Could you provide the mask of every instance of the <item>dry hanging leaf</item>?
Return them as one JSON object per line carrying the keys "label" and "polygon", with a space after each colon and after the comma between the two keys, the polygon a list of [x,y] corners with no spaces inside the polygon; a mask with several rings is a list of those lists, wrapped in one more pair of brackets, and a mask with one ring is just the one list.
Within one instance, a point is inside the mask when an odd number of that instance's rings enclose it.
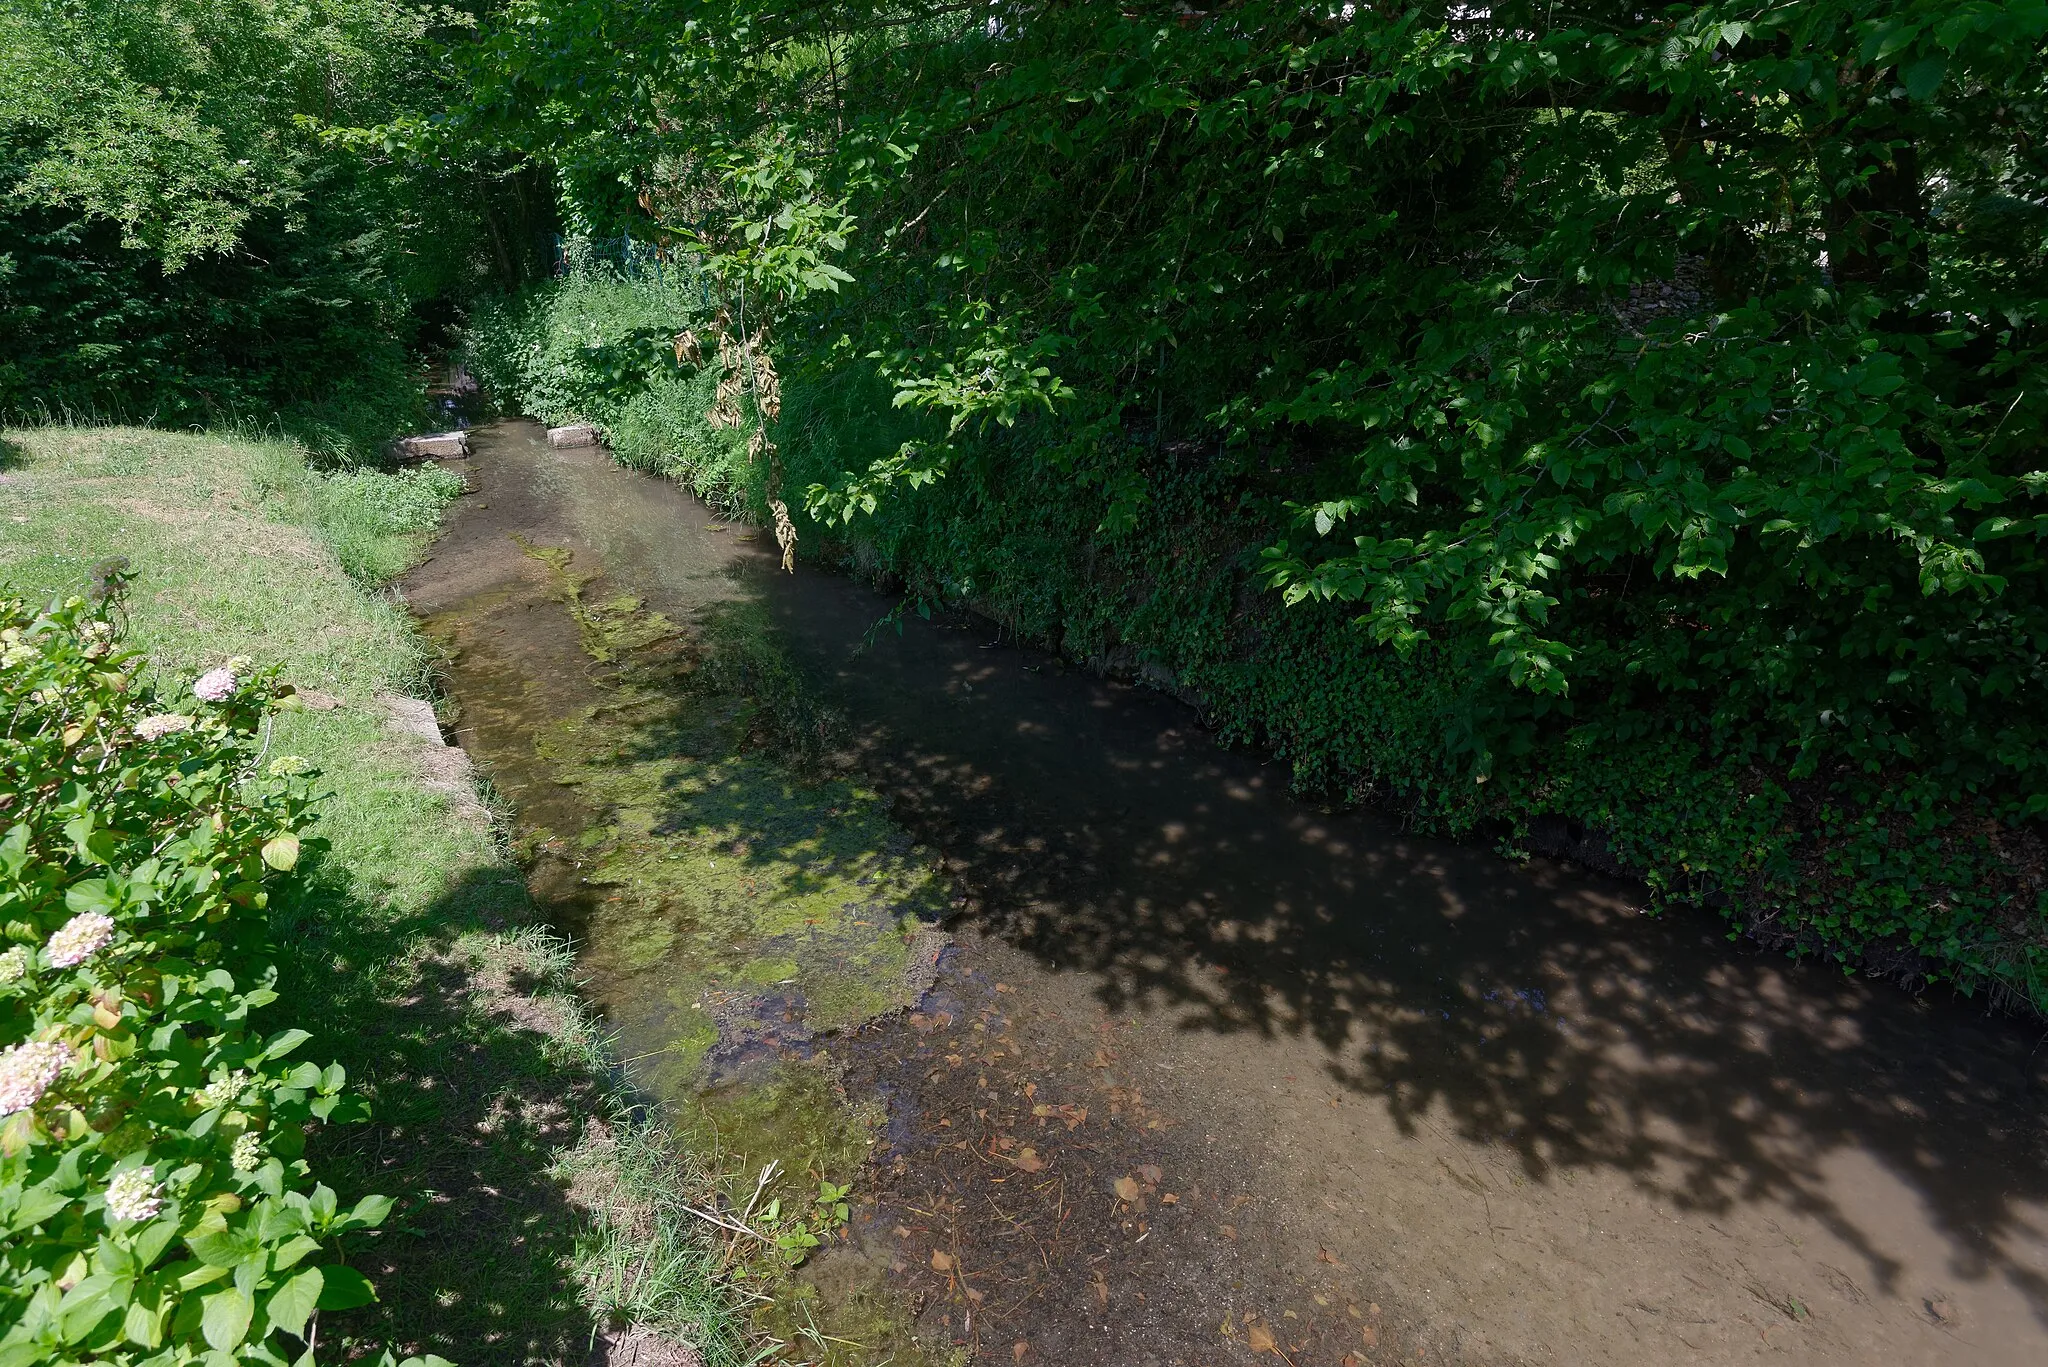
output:
{"label": "dry hanging leaf", "polygon": [[780,499],[770,499],[769,505],[774,521],[776,539],[782,550],[781,566],[785,571],[793,574],[795,549],[797,542],[797,535],[786,506]]}

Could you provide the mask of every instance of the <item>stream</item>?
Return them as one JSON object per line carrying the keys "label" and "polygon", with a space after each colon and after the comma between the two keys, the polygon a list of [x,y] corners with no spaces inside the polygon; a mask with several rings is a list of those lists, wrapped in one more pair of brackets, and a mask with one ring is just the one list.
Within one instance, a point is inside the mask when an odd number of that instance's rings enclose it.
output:
{"label": "stream", "polygon": [[[776,1132],[858,1167],[853,1225],[809,1265],[819,1304],[883,1297],[912,1322],[929,1358],[1094,1367],[1227,1363],[1725,1363],[2040,1364],[2048,1359],[2048,1058],[2042,1026],[1761,952],[1706,914],[1643,915],[1641,889],[1569,866],[1417,837],[1369,811],[1325,812],[1289,797],[1285,764],[1215,744],[1192,709],[1162,693],[1093,676],[967,615],[881,624],[895,600],[810,565],[779,574],[771,540],[593,449],[552,450],[535,424],[506,422],[474,432],[470,482],[432,556],[401,588],[446,651],[459,737],[516,810],[536,892],[583,944],[583,970],[638,1084],[665,1098],[820,1085],[863,1126]],[[693,677],[670,627],[761,633],[832,709],[841,773],[809,785],[719,747],[761,717],[658,680]]]}

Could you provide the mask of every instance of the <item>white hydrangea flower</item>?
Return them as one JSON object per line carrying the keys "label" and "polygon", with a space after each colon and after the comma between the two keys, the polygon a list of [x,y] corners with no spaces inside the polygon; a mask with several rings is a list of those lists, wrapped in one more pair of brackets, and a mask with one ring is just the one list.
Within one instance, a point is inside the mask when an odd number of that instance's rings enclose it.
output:
{"label": "white hydrangea flower", "polygon": [[114,936],[115,924],[111,917],[99,912],[85,912],[74,916],[62,927],[51,935],[46,946],[46,954],[52,965],[60,968],[73,966],[83,962],[101,949]]}
{"label": "white hydrangea flower", "polygon": [[8,645],[0,654],[0,667],[14,667],[38,658],[39,652],[34,646],[25,644]]}
{"label": "white hydrangea flower", "polygon": [[0,954],[0,983],[18,981],[27,975],[31,964],[30,953],[26,947],[18,945]]}
{"label": "white hydrangea flower", "polygon": [[114,634],[111,624],[101,621],[91,621],[81,627],[79,633],[82,639],[91,642],[111,640]]}
{"label": "white hydrangea flower", "polygon": [[238,1172],[251,1172],[261,1166],[265,1155],[259,1135],[254,1132],[248,1132],[238,1137],[231,1148],[230,1158],[232,1167]]}
{"label": "white hydrangea flower", "polygon": [[134,730],[138,737],[145,740],[155,740],[167,735],[185,731],[193,725],[193,718],[187,715],[174,713],[165,713],[144,717],[135,723]]}
{"label": "white hydrangea flower", "polygon": [[238,1070],[231,1075],[213,1080],[195,1094],[202,1108],[207,1109],[229,1105],[239,1098],[246,1084],[248,1075],[245,1071]]}
{"label": "white hydrangea flower", "polygon": [[295,755],[280,755],[269,764],[268,771],[273,777],[290,777],[304,774],[313,769],[311,763],[303,757]]}
{"label": "white hydrangea flower", "polygon": [[0,1115],[7,1115],[33,1107],[61,1074],[69,1058],[69,1050],[57,1041],[32,1041],[0,1051]]}
{"label": "white hydrangea flower", "polygon": [[141,1221],[154,1218],[164,1206],[151,1166],[142,1166],[119,1173],[110,1181],[105,1193],[105,1210],[110,1221]]}

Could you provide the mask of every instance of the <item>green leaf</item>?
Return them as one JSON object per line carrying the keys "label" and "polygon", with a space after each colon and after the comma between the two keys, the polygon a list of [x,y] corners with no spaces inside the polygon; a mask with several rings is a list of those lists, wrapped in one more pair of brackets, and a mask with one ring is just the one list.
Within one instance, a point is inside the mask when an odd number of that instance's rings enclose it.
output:
{"label": "green leaf", "polygon": [[265,864],[278,871],[288,871],[295,867],[300,855],[300,842],[297,836],[287,832],[273,837],[262,846],[261,856]]}
{"label": "green leaf", "polygon": [[329,1310],[348,1309],[374,1302],[377,1298],[372,1284],[356,1270],[338,1265],[331,1265],[323,1268],[323,1282],[317,1302],[318,1309]]}
{"label": "green leaf", "polygon": [[1900,72],[1901,84],[1910,98],[1916,101],[1924,101],[1931,97],[1939,86],[1946,72],[1947,58],[1939,53],[1907,64]]}
{"label": "green leaf", "polygon": [[303,1029],[291,1028],[272,1036],[266,1043],[259,1057],[267,1059],[280,1058],[290,1053],[312,1038],[311,1033]]}
{"label": "green leaf", "polygon": [[204,1339],[212,1347],[223,1352],[235,1350],[243,1343],[254,1315],[254,1303],[249,1295],[237,1288],[230,1287],[210,1294],[204,1298],[204,1309],[201,1328]]}
{"label": "green leaf", "polygon": [[272,1325],[295,1337],[305,1338],[305,1325],[319,1303],[324,1284],[323,1269],[309,1266],[295,1274],[273,1293],[267,1305],[267,1315]]}

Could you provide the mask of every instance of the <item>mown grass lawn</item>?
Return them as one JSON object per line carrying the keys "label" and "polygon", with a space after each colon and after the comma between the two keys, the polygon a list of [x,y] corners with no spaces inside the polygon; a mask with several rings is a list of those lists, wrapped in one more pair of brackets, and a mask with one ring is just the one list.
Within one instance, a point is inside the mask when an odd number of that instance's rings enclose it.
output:
{"label": "mown grass lawn", "polygon": [[274,913],[288,975],[276,1013],[317,1033],[306,1056],[340,1060],[375,1112],[372,1123],[323,1132],[312,1147],[316,1172],[345,1195],[379,1190],[400,1200],[385,1229],[350,1255],[377,1282],[381,1301],[323,1332],[323,1351],[345,1359],[352,1343],[442,1354],[463,1364],[585,1362],[604,1336],[638,1325],[699,1343],[713,1365],[738,1353],[739,1337],[709,1268],[710,1251],[671,1203],[684,1175],[660,1131],[633,1120],[598,1032],[575,998],[564,947],[546,932],[482,805],[462,793],[430,790],[421,776],[426,743],[389,727],[383,695],[423,695],[430,664],[402,608],[377,586],[416,556],[447,489],[378,475],[322,476],[289,444],[133,428],[49,428],[7,431],[0,443],[0,585],[29,598],[77,593],[107,557],[124,556],[134,577],[127,601],[131,641],[150,652],[155,680],[172,688],[231,655],[282,665],[287,679],[319,705],[281,716],[271,747],[311,759],[331,787],[299,887]]}

